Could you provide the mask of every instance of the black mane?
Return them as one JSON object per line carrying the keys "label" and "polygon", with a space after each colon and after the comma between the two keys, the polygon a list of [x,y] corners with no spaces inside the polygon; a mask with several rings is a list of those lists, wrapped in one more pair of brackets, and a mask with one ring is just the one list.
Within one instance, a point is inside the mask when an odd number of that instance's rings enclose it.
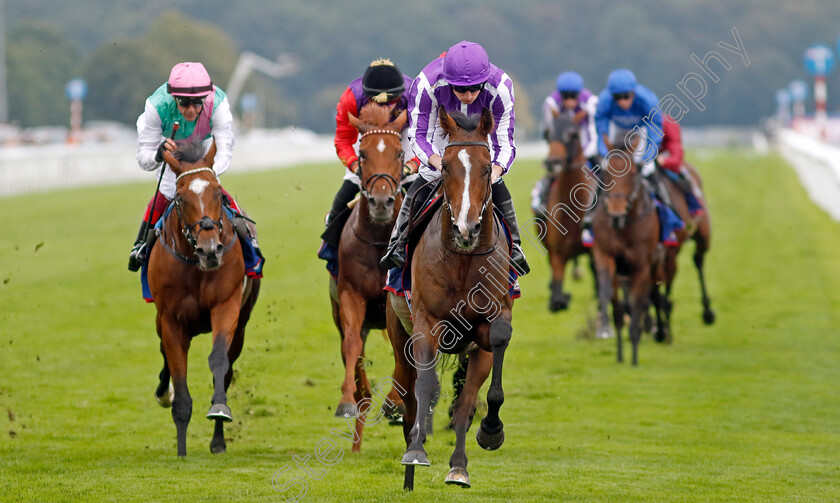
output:
{"label": "black mane", "polygon": [[479,126],[481,118],[481,114],[475,114],[468,116],[462,112],[454,111],[449,113],[450,117],[454,120],[458,127],[466,131],[474,131]]}
{"label": "black mane", "polygon": [[173,156],[180,161],[188,163],[193,163],[197,162],[204,157],[205,154],[203,144],[204,143],[200,142],[193,142],[179,145]]}

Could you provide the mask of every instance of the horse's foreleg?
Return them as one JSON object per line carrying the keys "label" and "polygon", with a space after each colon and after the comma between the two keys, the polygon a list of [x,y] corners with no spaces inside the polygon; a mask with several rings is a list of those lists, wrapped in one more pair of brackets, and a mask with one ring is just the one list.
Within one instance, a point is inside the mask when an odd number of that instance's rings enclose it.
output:
{"label": "horse's foreleg", "polygon": [[[409,342],[410,336],[405,330],[391,304],[392,300],[390,296],[386,304],[386,322],[394,356],[395,364],[393,375],[395,381],[399,386],[402,393],[403,409],[402,424],[406,448],[410,442],[410,431],[416,417],[416,401],[414,389],[414,383],[416,379],[416,369],[409,361],[406,351],[406,347]],[[389,397],[397,390],[395,385]],[[386,404],[395,403],[397,401],[386,401]]]}
{"label": "horse's foreleg", "polygon": [[632,275],[631,283],[629,291],[630,311],[630,319],[629,334],[632,345],[632,363],[634,366],[638,364],[638,347],[641,336],[642,328],[642,319],[645,311],[648,307],[649,298],[651,289],[651,271],[649,266],[643,268]]}
{"label": "horse's foreleg", "polygon": [[[233,365],[241,353],[244,341],[244,324],[241,318],[228,352],[229,367],[224,379],[224,390],[226,394],[233,378]],[[224,426],[225,420],[221,418],[215,419],[214,432],[211,442],[210,447],[211,452],[215,454],[226,452],[226,443],[224,435]]]}
{"label": "horse's foreleg", "polygon": [[160,349],[163,359],[163,366],[159,374],[159,383],[155,392],[155,397],[160,406],[166,408],[171,407],[174,396],[174,388],[171,382],[171,377],[169,367],[166,358],[166,354],[162,343],[161,341]]}
{"label": "horse's foreleg", "polygon": [[563,284],[567,260],[566,256],[555,250],[550,251],[550,262],[552,270],[552,281],[550,285],[551,295],[549,301],[549,311],[554,312],[568,309],[569,303],[571,298],[570,294],[563,292]]}
{"label": "horse's foreleg", "polygon": [[231,369],[231,362],[229,355],[236,334],[239,310],[239,300],[227,302],[211,310],[211,324],[213,331],[213,346],[208,359],[209,367],[213,376],[214,388],[211,407],[206,417],[212,420],[222,420],[228,422],[232,421],[232,413],[227,404],[226,389],[227,376]]}
{"label": "horse's foreleg", "polygon": [[174,397],[172,405],[172,416],[176,427],[177,439],[177,456],[186,456],[186,434],[192,411],[192,401],[187,384],[187,356],[190,344],[190,337],[184,333],[182,327],[174,320],[163,320],[161,337],[174,389]]}
{"label": "horse's foreleg", "polygon": [[476,401],[479,390],[489,375],[493,365],[493,354],[476,347],[470,353],[466,370],[466,374],[462,389],[453,403],[454,407],[454,414],[452,420],[452,425],[456,435],[455,448],[449,462],[450,469],[444,481],[448,484],[454,484],[470,488],[470,482],[467,467],[468,460],[466,454],[466,433],[471,425],[476,408]]}
{"label": "horse's foreleg", "polygon": [[[599,321],[596,330],[596,338],[608,338],[612,336],[613,332],[609,321],[608,308],[613,296],[613,279],[615,275],[616,264],[614,258],[597,249],[593,251],[596,274],[599,312],[598,316]],[[619,351],[618,361],[621,362],[621,356]]]}
{"label": "horse's foreleg", "polygon": [[708,250],[708,223],[705,227],[701,227],[700,231],[695,234],[696,247],[695,252],[693,257],[695,266],[698,272],[702,296],[703,312],[702,317],[705,324],[710,325],[714,323],[715,319],[715,314],[711,307],[711,300],[708,296],[704,273],[704,261],[705,255]]}
{"label": "horse's foreleg", "polygon": [[436,342],[431,334],[430,328],[434,325],[424,318],[416,314],[414,328],[414,334],[410,342],[410,354],[412,358],[411,364],[416,368],[417,374],[415,385],[416,412],[413,425],[410,434],[410,442],[402,460],[403,465],[421,465],[426,466],[430,464],[423,446],[426,439],[426,415],[430,409],[433,394],[438,385],[435,369],[438,355]]}
{"label": "horse's foreleg", "polygon": [[363,346],[361,355],[357,360],[355,377],[356,383],[356,389],[354,392],[354,396],[357,412],[355,427],[356,432],[352,448],[352,452],[360,452],[363,430],[365,424],[372,405],[372,394],[370,384],[367,377],[365,369],[365,354]]}
{"label": "horse's foreleg", "polygon": [[504,435],[503,424],[499,417],[499,410],[504,401],[504,394],[502,384],[502,371],[505,352],[511,339],[512,329],[508,313],[508,318],[501,316],[497,317],[490,325],[489,337],[493,358],[491,383],[487,395],[488,411],[485,417],[481,422],[476,438],[479,445],[483,448],[489,450],[496,450],[504,443]]}
{"label": "horse's foreleg", "polygon": [[335,417],[356,417],[358,413],[355,397],[357,386],[356,377],[358,366],[362,363],[360,359],[364,350],[364,342],[361,335],[362,326],[367,306],[365,299],[351,291],[344,290],[339,292],[339,298],[342,342],[341,349],[345,372],[344,379],[341,386],[342,396],[336,410]]}

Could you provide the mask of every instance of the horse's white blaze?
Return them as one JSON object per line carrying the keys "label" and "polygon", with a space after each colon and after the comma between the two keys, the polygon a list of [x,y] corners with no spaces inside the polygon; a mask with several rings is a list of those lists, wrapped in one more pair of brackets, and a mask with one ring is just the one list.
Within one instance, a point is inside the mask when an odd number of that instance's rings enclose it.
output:
{"label": "horse's white blaze", "polygon": [[381,139],[380,139],[377,145],[376,149],[381,153],[385,151],[386,147],[385,142]]}
{"label": "horse's white blaze", "polygon": [[469,233],[466,224],[468,213],[470,209],[470,196],[469,192],[471,164],[469,155],[466,150],[463,149],[459,151],[457,156],[465,168],[464,189],[462,196],[461,206],[457,222],[457,226],[463,237],[467,237]]}
{"label": "horse's white blaze", "polygon": [[[196,179],[191,182],[189,186],[189,190],[190,190],[199,196],[201,196],[206,187],[211,183],[205,180],[200,179]],[[200,205],[202,213],[204,212],[204,207],[203,202],[200,198]]]}

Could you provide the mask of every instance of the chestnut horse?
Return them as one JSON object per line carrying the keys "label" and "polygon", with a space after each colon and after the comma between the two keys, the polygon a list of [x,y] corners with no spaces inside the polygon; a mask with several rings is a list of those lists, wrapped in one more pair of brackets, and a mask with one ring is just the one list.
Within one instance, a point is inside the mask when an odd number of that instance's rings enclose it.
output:
{"label": "chestnut horse", "polygon": [[[617,362],[623,362],[621,330],[624,322],[623,305],[629,305],[630,315],[629,334],[633,349],[632,360],[633,366],[638,364],[638,345],[642,330],[642,322],[648,308],[650,295],[658,272],[661,259],[659,240],[660,225],[655,206],[647,185],[633,159],[634,145],[624,145],[613,147],[604,159],[603,190],[596,207],[593,222],[594,243],[593,249],[598,287],[598,302],[599,308],[598,337],[605,338],[611,336],[607,311],[608,303],[612,300],[617,346]],[[619,297],[619,289],[624,291],[626,299],[623,303]]]}
{"label": "chestnut horse", "polygon": [[[364,366],[365,344],[369,329],[385,329],[386,274],[380,271],[379,262],[387,248],[391,231],[402,202],[401,177],[404,156],[400,132],[406,121],[405,111],[390,123],[388,110],[375,104],[369,104],[362,108],[358,118],[348,114],[350,123],[360,131],[359,156],[361,197],[354,206],[342,231],[338,251],[338,281],[331,279],[330,292],[333,318],[340,335],[345,374],[341,388],[342,396],[335,413],[335,417],[356,417],[353,451],[359,451],[366,410],[358,411],[357,403],[370,403],[371,389]],[[401,404],[402,400],[393,388],[385,404]]]}
{"label": "chestnut horse", "polygon": [[672,342],[670,319],[673,305],[671,301],[672,286],[677,270],[677,257],[684,243],[694,239],[695,245],[693,260],[698,273],[701,291],[701,301],[703,308],[702,319],[706,325],[714,324],[715,316],[707,291],[704,273],[704,263],[705,255],[709,250],[711,234],[711,221],[705,199],[702,195],[702,180],[696,169],[688,163],[682,163],[690,179],[691,189],[697,191],[696,195],[703,211],[697,215],[691,215],[684,192],[670,176],[662,174],[674,208],[686,226],[682,229],[675,232],[677,239],[677,246],[666,247],[664,261],[664,295],[656,286],[652,293],[652,300],[656,309],[657,327],[653,337],[659,342]]}
{"label": "chestnut horse", "polygon": [[192,411],[192,400],[187,384],[188,351],[193,337],[201,333],[212,332],[212,348],[208,360],[214,383],[212,404],[206,417],[215,421],[215,429],[210,448],[213,453],[224,452],[226,447],[223,423],[233,421],[226,395],[233,373],[232,365],[242,350],[245,328],[258,295],[261,280],[247,278],[241,247],[232,223],[223,207],[221,186],[212,169],[214,150],[204,158],[202,147],[200,143],[181,146],[176,150],[179,160],[167,152],[165,159],[177,176],[174,209],[163,222],[158,243],[151,252],[148,268],[149,287],[157,310],[156,322],[164,363],[155,395],[163,406],[171,406],[177,433],[177,456],[186,456],[186,434]]}
{"label": "chestnut horse", "polygon": [[588,253],[581,240],[582,220],[588,207],[592,206],[589,189],[595,194],[595,180],[591,175],[587,176],[586,162],[580,140],[579,124],[575,123],[573,115],[559,113],[554,119],[553,135],[548,138],[549,150],[545,164],[548,171],[553,175],[546,200],[546,214],[536,216],[547,222],[542,237],[542,242],[548,251],[552,274],[552,279],[549,285],[551,292],[548,309],[553,312],[567,309],[571,298],[570,294],[563,291],[563,284],[567,261]]}
{"label": "chestnut horse", "polygon": [[435,368],[440,353],[467,355],[466,381],[456,401],[452,425],[456,435],[456,441],[445,483],[470,487],[464,438],[474,415],[477,393],[492,370],[492,380],[487,394],[488,410],[476,436],[479,445],[488,450],[498,449],[504,441],[503,425],[498,412],[503,402],[502,373],[504,355],[512,333],[511,318],[512,300],[508,292],[510,249],[502,225],[493,213],[491,182],[491,155],[487,136],[493,129],[493,114],[486,108],[480,116],[450,115],[441,107],[439,117],[443,131],[448,135],[449,143],[442,155],[442,205],[431,218],[415,249],[411,266],[412,285],[410,314],[404,298],[391,294],[386,310],[388,330],[394,350],[396,382],[408,391],[405,397],[404,435],[407,447],[401,462],[406,466],[405,488],[412,489],[414,465],[430,465],[423,446],[427,433],[426,423],[417,411],[428,411],[437,383]]}

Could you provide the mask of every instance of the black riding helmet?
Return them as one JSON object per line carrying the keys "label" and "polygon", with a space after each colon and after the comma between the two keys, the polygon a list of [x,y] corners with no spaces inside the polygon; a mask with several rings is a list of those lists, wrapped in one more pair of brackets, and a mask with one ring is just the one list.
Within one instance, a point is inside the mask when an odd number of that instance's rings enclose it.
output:
{"label": "black riding helmet", "polygon": [[388,59],[373,60],[366,70],[362,78],[362,85],[365,96],[377,103],[387,103],[396,99],[404,93],[405,89],[404,79],[402,73],[397,66]]}

